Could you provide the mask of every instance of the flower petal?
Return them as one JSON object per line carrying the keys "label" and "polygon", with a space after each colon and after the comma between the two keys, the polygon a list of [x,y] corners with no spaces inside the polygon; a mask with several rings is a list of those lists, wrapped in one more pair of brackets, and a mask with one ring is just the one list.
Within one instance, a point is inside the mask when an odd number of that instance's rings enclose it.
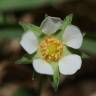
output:
{"label": "flower petal", "polygon": [[41,24],[41,26],[40,26],[42,30],[42,32],[48,35],[55,33],[59,28],[61,26],[62,22],[62,20],[61,19],[56,17],[51,17],[49,16],[45,18]]}
{"label": "flower petal", "polygon": [[80,30],[77,26],[71,25],[69,25],[65,30],[63,36],[64,42],[66,45],[75,49],[77,49],[81,47],[83,40],[83,36]]}
{"label": "flower petal", "polygon": [[33,66],[36,72],[37,72],[42,74],[53,75],[53,70],[50,64],[49,64],[45,61],[41,59],[34,59],[33,62]]}
{"label": "flower petal", "polygon": [[29,31],[27,32],[23,35],[20,43],[21,45],[25,50],[26,51],[30,54],[34,53],[37,49],[38,43],[37,39],[35,35],[32,31]]}
{"label": "flower petal", "polygon": [[73,54],[71,55],[69,55],[64,57],[60,60],[59,61],[59,65],[60,73],[64,74],[65,75],[72,75],[73,74],[80,69],[82,63],[81,58],[79,55]]}

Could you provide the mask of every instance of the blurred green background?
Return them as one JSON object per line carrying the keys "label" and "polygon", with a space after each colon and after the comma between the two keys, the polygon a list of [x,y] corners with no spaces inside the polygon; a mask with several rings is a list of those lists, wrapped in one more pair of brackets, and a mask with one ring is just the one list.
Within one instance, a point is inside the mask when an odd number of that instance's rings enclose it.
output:
{"label": "blurred green background", "polygon": [[0,39],[5,38],[20,38],[21,35],[23,31],[19,25],[18,22],[22,21],[29,22],[35,24],[39,26],[41,21],[43,20],[44,16],[44,14],[47,14],[53,16],[61,17],[62,19],[67,15],[71,13],[75,14],[74,15],[73,23],[80,27],[82,31],[87,33],[84,39],[84,43],[83,44],[82,49],[87,51],[91,54],[92,52],[92,54],[96,53],[96,42],[95,44],[96,38],[96,17],[96,9],[95,4],[96,6],[96,1],[94,0],[7,0],[0,0]]}

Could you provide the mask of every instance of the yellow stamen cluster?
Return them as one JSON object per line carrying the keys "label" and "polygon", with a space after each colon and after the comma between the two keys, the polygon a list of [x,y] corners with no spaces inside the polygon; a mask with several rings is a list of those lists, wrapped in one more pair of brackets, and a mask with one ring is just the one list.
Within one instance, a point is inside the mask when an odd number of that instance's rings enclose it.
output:
{"label": "yellow stamen cluster", "polygon": [[42,56],[45,60],[51,61],[55,61],[59,60],[59,59],[61,56],[63,52],[63,43],[59,40],[57,38],[51,37],[46,37],[40,44],[39,48]]}

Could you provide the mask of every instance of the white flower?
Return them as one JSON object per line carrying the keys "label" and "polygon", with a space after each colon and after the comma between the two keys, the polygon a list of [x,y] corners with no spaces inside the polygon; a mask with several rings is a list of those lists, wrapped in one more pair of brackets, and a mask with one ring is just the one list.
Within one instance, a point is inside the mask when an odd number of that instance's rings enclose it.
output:
{"label": "white flower", "polygon": [[35,32],[30,31],[30,30],[25,33],[22,37],[22,39],[20,43],[23,48],[30,54],[33,54],[35,52],[39,52],[40,54],[40,58],[35,58],[32,63],[34,68],[36,72],[43,74],[53,75],[54,73],[53,69],[49,61],[50,61],[58,62],[58,65],[60,73],[66,75],[71,75],[78,71],[80,69],[82,62],[81,57],[79,55],[75,54],[64,55],[64,49],[66,46],[70,47],[74,49],[78,49],[80,48],[82,44],[83,38],[82,34],[79,28],[73,25],[68,25],[65,29],[62,36],[60,41],[59,39],[54,37],[54,33],[59,29],[62,24],[63,21],[59,18],[47,16],[41,24],[40,29],[41,27],[42,31],[46,36],[40,41],[38,41],[38,39],[34,33]]}

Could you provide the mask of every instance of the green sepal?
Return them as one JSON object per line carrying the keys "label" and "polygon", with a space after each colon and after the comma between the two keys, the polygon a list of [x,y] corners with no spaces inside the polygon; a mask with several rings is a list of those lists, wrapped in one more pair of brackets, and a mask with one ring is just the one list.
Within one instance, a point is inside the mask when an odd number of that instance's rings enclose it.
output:
{"label": "green sepal", "polygon": [[85,37],[87,33],[85,32],[82,33],[83,37]]}
{"label": "green sepal", "polygon": [[72,54],[76,54],[81,56],[82,54],[82,52],[80,50],[71,48],[69,47],[67,47],[70,53]]}
{"label": "green sepal", "polygon": [[57,31],[54,35],[56,37],[61,40],[63,40],[63,37],[62,37],[64,33],[65,28],[69,25],[71,25],[72,20],[73,16],[73,14],[70,14],[67,16],[66,17],[63,21],[63,23],[60,28],[61,29]]}
{"label": "green sepal", "polygon": [[45,14],[45,18],[48,17],[48,14]]}
{"label": "green sepal", "polygon": [[64,57],[68,55],[76,54],[82,57],[82,51],[77,49],[69,48],[71,47],[64,46],[64,50],[62,56],[63,57],[64,55]]}
{"label": "green sepal", "polygon": [[15,64],[32,64],[32,60],[30,59],[31,60],[27,59],[29,58],[23,57],[15,62],[17,63]]}
{"label": "green sepal", "polygon": [[73,14],[70,14],[67,16],[66,17],[64,20],[62,25],[60,29],[63,31],[64,31],[67,26],[71,24],[73,18]]}
{"label": "green sepal", "polygon": [[82,52],[82,53],[81,57],[84,58],[89,58],[90,57],[89,54],[85,53],[87,52]]}
{"label": "green sepal", "polygon": [[70,50],[71,49],[66,46],[64,46],[64,50],[62,55],[65,56],[72,54],[73,52],[74,51]]}
{"label": "green sepal", "polygon": [[29,30],[30,30],[35,33],[35,35],[39,37],[41,34],[42,36],[42,32],[40,28],[40,27],[37,26],[30,23],[19,22],[21,23],[18,23],[22,26],[25,32]]}
{"label": "green sepal", "polygon": [[57,91],[59,83],[60,83],[60,75],[59,71],[58,62],[52,62],[50,63],[53,69],[54,73],[52,79],[52,84],[55,91]]}
{"label": "green sepal", "polygon": [[35,54],[35,53],[31,55],[27,54],[24,54],[24,56],[18,60],[17,59],[16,64],[32,64],[32,60]]}

